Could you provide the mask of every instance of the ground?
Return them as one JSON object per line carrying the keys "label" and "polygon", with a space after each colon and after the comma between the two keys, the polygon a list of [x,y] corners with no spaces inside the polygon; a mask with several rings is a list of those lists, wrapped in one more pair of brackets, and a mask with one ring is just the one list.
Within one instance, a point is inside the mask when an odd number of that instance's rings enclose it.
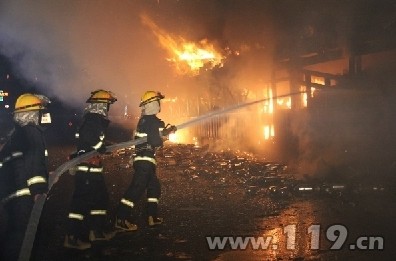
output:
{"label": "ground", "polygon": [[[138,232],[119,233],[110,242],[94,244],[92,249],[84,251],[74,251],[63,248],[66,219],[70,199],[73,188],[73,177],[66,172],[53,187],[43,210],[40,227],[33,256],[35,260],[236,260],[374,260],[392,260],[396,253],[394,232],[396,212],[393,207],[395,196],[389,186],[335,187],[331,184],[304,184],[293,179],[293,173],[284,164],[265,161],[251,154],[231,150],[216,152],[211,152],[204,148],[195,148],[191,145],[167,145],[158,154],[158,175],[162,184],[162,196],[160,202],[160,211],[165,220],[164,224],[154,229],[148,228],[143,214],[139,216],[138,222],[139,228]],[[106,180],[110,196],[109,213],[109,229],[113,221],[115,209],[120,198],[132,179],[133,172],[129,164],[131,150],[123,150],[104,157]],[[225,237],[250,236],[255,238],[271,236],[272,240],[267,249],[255,249],[251,244],[244,250],[232,248],[231,244],[225,244],[224,249],[210,250],[207,237]],[[72,147],[61,146],[50,147],[51,160],[50,167],[52,171],[65,161],[67,154],[72,151]],[[384,250],[351,250],[350,244],[354,244],[363,236],[368,237],[362,246],[367,245],[374,236],[383,238]],[[330,250],[336,244],[326,239],[326,230],[330,239],[332,229],[338,230],[344,227],[348,230],[345,244],[339,246],[340,250]],[[139,211],[145,207],[143,198],[138,207]],[[318,236],[311,230],[320,226]],[[318,244],[319,249],[311,249],[312,244]],[[340,235],[335,231],[333,241]],[[310,187],[314,190],[301,190]],[[372,248],[382,248],[378,245]]]}

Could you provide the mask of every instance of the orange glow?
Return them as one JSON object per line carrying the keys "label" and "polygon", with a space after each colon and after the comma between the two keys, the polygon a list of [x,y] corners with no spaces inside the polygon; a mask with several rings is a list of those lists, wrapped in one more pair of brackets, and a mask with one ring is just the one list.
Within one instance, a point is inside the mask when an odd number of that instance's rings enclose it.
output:
{"label": "orange glow", "polygon": [[[305,91],[306,88],[303,89],[305,90],[300,90],[305,92],[301,94],[301,98],[303,107],[306,108],[308,105],[308,95],[307,91]],[[310,97],[312,98],[314,97],[315,89],[316,91],[315,87],[308,88],[310,89]]]}
{"label": "orange glow", "polygon": [[307,107],[308,103],[307,89],[306,86],[300,86],[300,90],[301,94],[300,93],[302,107],[305,108]]}
{"label": "orange glow", "polygon": [[270,138],[275,136],[274,129],[274,125],[272,124],[270,125],[265,125],[263,129],[264,131],[264,139],[266,140],[270,139]]}
{"label": "orange glow", "polygon": [[310,94],[313,99],[314,95],[314,94],[316,90],[316,88],[312,87],[311,88],[311,94]]}
{"label": "orange glow", "polygon": [[305,92],[303,93],[302,94],[302,101],[303,107],[307,107],[308,102],[307,99],[307,93]]}
{"label": "orange glow", "polygon": [[264,87],[264,97],[268,98],[264,101],[264,106],[260,108],[259,113],[263,115],[261,115],[264,125],[262,130],[264,140],[269,140],[270,138],[275,136],[274,129],[273,119],[274,107],[274,103],[273,92],[271,88],[270,87],[266,87],[265,89]]}
{"label": "orange glow", "polygon": [[[322,85],[325,85],[325,79],[323,77],[319,77],[311,76],[311,82],[314,83]],[[316,89],[313,87],[311,87],[311,89],[310,94],[312,98],[314,97],[314,93]]]}
{"label": "orange glow", "polygon": [[170,135],[169,133],[169,141],[173,143],[177,143],[178,137],[176,136],[179,136],[175,133],[171,133]]}
{"label": "orange glow", "polygon": [[268,90],[269,98],[266,102],[266,107],[265,112],[268,113],[272,114],[274,112],[274,108],[273,95],[272,90],[270,87]]}
{"label": "orange glow", "polygon": [[179,130],[174,133],[169,134],[169,141],[173,143],[180,144],[190,144],[191,142],[189,137],[189,133],[184,129],[183,130]]}
{"label": "orange glow", "polygon": [[279,108],[284,109],[291,109],[291,97],[286,97],[284,98],[279,98],[277,99],[277,103],[279,107]]}
{"label": "orange glow", "polygon": [[318,84],[325,85],[325,81],[323,77],[311,76],[311,82],[314,83]]}
{"label": "orange glow", "polygon": [[183,75],[184,74],[198,75],[201,69],[211,69],[215,67],[222,67],[224,58],[220,52],[216,51],[215,47],[205,39],[202,40],[198,43],[188,41],[181,37],[176,37],[169,34],[160,28],[147,16],[141,16],[142,23],[149,27],[158,39],[160,44],[171,56],[167,60],[173,63],[178,73]]}
{"label": "orange glow", "polygon": [[[313,213],[316,209],[313,203],[305,202],[297,205],[305,211],[295,211],[295,208],[290,208],[283,210],[279,216],[267,219],[263,219],[263,223],[264,225],[276,223],[277,224],[288,224],[286,225],[280,226],[262,231],[262,236],[264,237],[271,236],[272,238],[271,244],[278,246],[277,248],[271,248],[258,254],[257,259],[260,260],[277,260],[284,259],[284,252],[288,247],[288,257],[311,256],[315,254],[317,250],[311,249],[312,238],[312,234],[308,232],[307,226],[299,225],[305,222],[307,224],[317,224],[319,218],[315,215],[306,213]],[[294,226],[295,229],[293,233],[286,233],[286,226]]]}

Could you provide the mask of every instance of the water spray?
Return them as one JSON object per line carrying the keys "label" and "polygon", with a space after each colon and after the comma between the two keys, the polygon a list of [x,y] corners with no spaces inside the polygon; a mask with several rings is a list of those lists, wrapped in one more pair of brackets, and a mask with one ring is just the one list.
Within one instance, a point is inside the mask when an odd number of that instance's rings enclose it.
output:
{"label": "water spray", "polygon": [[[178,130],[185,128],[190,126],[207,120],[213,117],[229,113],[236,110],[269,100],[287,97],[300,94],[304,92],[296,92],[269,98],[265,98],[232,106],[224,109],[218,110],[202,115],[180,124],[176,126]],[[51,176],[49,182],[49,191],[64,172],[75,166],[83,161],[100,153],[94,150],[77,157],[65,163],[56,169]],[[141,138],[112,145],[106,148],[106,152],[110,152],[131,147],[132,148],[137,145],[147,142],[147,137],[143,137]]]}
{"label": "water spray", "polygon": [[[32,210],[28,225],[25,234],[24,240],[20,251],[20,255],[18,261],[29,261],[38,225],[44,204],[47,198],[46,195],[40,195],[36,201]],[[270,100],[292,96],[304,93],[305,92],[296,92],[283,95],[281,95],[269,98],[265,98],[240,104],[223,109],[214,111],[204,115],[199,116],[176,126],[178,130],[182,129],[220,115],[226,114],[239,109]],[[77,157],[61,165],[50,175],[49,182],[49,192],[58,179],[63,173],[77,165],[83,161],[99,154],[98,152],[94,150]],[[133,148],[137,145],[147,142],[147,137],[143,137],[141,138],[116,144],[107,147],[105,152],[111,152],[122,149],[129,148]]]}

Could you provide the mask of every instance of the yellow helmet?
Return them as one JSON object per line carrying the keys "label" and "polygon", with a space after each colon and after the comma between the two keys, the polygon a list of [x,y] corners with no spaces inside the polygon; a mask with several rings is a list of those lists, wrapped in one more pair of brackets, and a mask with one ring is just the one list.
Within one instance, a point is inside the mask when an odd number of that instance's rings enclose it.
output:
{"label": "yellow helmet", "polygon": [[101,90],[96,90],[92,92],[91,91],[91,96],[88,98],[86,102],[89,103],[107,103],[111,104],[118,100],[117,99],[114,94],[110,91],[103,90],[99,89]]}
{"label": "yellow helmet", "polygon": [[15,108],[14,113],[21,112],[40,110],[46,109],[47,104],[51,102],[49,100],[47,97],[40,95],[28,93],[19,96],[15,104]]}
{"label": "yellow helmet", "polygon": [[153,101],[158,101],[166,97],[159,92],[153,91],[146,91],[141,98],[141,101],[139,107],[143,107],[142,106],[149,103]]}

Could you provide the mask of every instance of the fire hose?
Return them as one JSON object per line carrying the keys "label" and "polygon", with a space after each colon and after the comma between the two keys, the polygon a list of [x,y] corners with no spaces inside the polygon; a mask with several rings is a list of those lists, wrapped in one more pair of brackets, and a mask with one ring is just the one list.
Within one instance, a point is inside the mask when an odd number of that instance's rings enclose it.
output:
{"label": "fire hose", "polygon": [[[39,195],[33,207],[20,252],[18,261],[29,261],[31,253],[43,207],[47,198],[47,195]],[[214,111],[204,115],[199,116],[176,126],[177,130],[179,130],[206,120],[216,116],[229,113],[233,111],[259,103],[273,99],[287,97],[304,93],[302,92],[297,92],[295,93],[290,93],[285,95],[281,95],[269,98],[265,98],[245,103],[240,104],[223,109]],[[58,179],[63,173],[85,160],[99,154],[94,150],[79,156],[68,161],[57,168],[50,177],[49,182],[49,192]],[[143,143],[147,141],[147,137],[143,137],[138,139],[128,141],[112,145],[106,148],[106,152],[110,152],[135,146]]]}

